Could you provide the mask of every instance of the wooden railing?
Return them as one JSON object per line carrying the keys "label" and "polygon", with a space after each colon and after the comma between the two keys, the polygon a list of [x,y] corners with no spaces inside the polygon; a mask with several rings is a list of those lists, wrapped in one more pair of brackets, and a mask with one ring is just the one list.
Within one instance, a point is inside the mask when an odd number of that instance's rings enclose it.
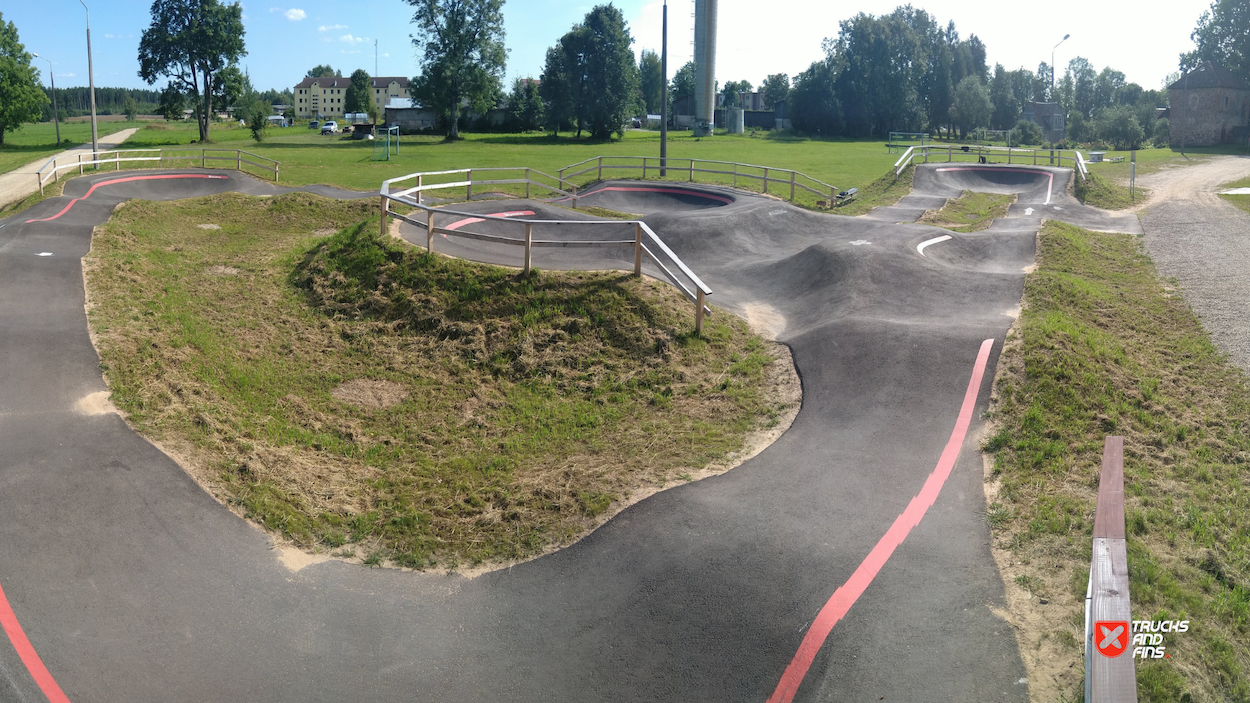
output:
{"label": "wooden railing", "polygon": [[578,176],[592,173],[596,174],[594,180],[603,180],[604,171],[623,171],[640,172],[644,181],[650,173],[658,176],[665,171],[665,178],[671,178],[671,174],[684,175],[689,182],[695,182],[697,174],[712,174],[729,177],[727,181],[734,187],[739,187],[739,180],[751,181],[761,183],[764,194],[770,194],[770,183],[780,188],[783,196],[788,188],[788,200],[794,201],[798,190],[809,192],[821,198],[827,198],[831,203],[839,190],[834,186],[794,170],[734,162],[697,159],[686,159],[639,156],[597,156],[565,167],[557,171],[560,180],[572,179]]}
{"label": "wooden railing", "polygon": [[[415,179],[416,185],[393,194],[397,197],[414,195],[419,203],[424,192],[464,188],[464,200],[472,200],[475,186],[480,190],[482,186],[503,185],[523,185],[525,198],[531,197],[532,189],[536,188],[573,199],[573,206],[576,210],[578,201],[577,186],[561,178],[527,167],[488,167],[416,173],[392,179],[388,183]],[[495,173],[516,174],[510,178],[481,179],[473,177],[484,173]]]}
{"label": "wooden railing", "polygon": [[1066,160],[1084,180],[1087,176],[1084,157],[1079,151],[1071,150],[1045,149],[972,145],[930,145],[910,147],[895,164],[895,179],[918,159],[922,158],[926,164],[932,160],[949,162],[969,160],[978,161],[983,157],[1001,159],[1005,156],[1007,164],[1064,166]]}
{"label": "wooden railing", "polygon": [[[1093,533],[1091,565],[1085,604],[1085,703],[1137,703],[1132,640],[1132,626],[1126,546],[1123,477],[1123,437],[1109,436],[1105,439]],[[1114,626],[1107,632],[1099,632],[1098,622],[1123,623],[1123,651],[1117,656],[1107,656],[1100,652],[1099,641],[1115,634]]]}
{"label": "wooden railing", "polygon": [[[128,167],[135,163],[145,167],[165,168],[184,167],[187,162],[199,162],[200,168],[208,168],[209,161],[224,161],[233,163],[236,170],[246,173],[245,164],[272,173],[273,181],[277,180],[280,165],[278,161],[240,150],[182,147],[149,149],[121,149],[91,154],[80,154],[72,160],[64,156],[54,157],[36,172],[40,193],[43,194],[47,182],[59,179],[59,172],[76,168],[81,176],[87,167],[107,168],[111,165],[114,170],[121,170],[123,163]],[[95,157],[84,161],[83,156]],[[223,156],[218,154],[233,154],[233,156]]]}
{"label": "wooden railing", "polygon": [[[701,334],[705,316],[712,313],[705,300],[713,292],[659,237],[646,223],[639,220],[545,220],[482,214],[432,207],[420,201],[422,192],[464,187],[469,198],[474,187],[490,183],[525,184],[527,193],[531,187],[538,187],[577,199],[575,186],[571,193],[541,180],[531,179],[534,174],[553,178],[529,168],[507,169],[492,168],[416,173],[384,181],[380,191],[381,233],[386,236],[389,216],[425,229],[427,252],[433,252],[435,234],[440,234],[523,247],[522,269],[528,273],[531,269],[533,247],[592,248],[632,248],[634,255],[633,274],[641,276],[644,256],[695,305],[695,332]],[[535,229],[557,232],[570,224],[579,228],[598,227],[610,234],[628,227],[629,239],[577,240],[560,238],[535,239]],[[496,222],[517,228],[521,236],[509,237],[438,226],[436,217]],[[472,173],[502,170],[525,171],[524,178],[490,181],[473,181]],[[423,220],[393,211],[389,208],[392,201],[425,212]],[[397,184],[415,180],[417,185],[406,188],[393,188]],[[462,174],[466,177],[462,180],[452,181],[434,180]]]}

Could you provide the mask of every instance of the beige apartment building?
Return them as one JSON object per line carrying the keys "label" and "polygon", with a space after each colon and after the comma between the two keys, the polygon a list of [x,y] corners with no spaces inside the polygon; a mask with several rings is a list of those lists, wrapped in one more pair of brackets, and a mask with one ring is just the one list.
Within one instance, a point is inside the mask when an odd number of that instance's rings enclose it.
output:
{"label": "beige apartment building", "polygon": [[[345,98],[350,82],[350,77],[328,77],[318,78],[306,77],[294,87],[294,106],[298,117],[313,119],[341,119],[345,113]],[[388,100],[394,98],[407,98],[409,79],[404,77],[377,77],[370,79],[374,102],[380,116],[383,112]]]}

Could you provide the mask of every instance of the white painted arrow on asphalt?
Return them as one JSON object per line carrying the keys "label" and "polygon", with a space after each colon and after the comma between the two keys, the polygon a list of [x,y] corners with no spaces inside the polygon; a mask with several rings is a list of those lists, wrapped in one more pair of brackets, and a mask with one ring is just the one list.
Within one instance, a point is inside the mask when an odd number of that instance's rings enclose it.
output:
{"label": "white painted arrow on asphalt", "polygon": [[1029,207],[1025,209],[1025,212],[1026,216],[1030,216],[1033,214],[1034,210],[1033,208]]}

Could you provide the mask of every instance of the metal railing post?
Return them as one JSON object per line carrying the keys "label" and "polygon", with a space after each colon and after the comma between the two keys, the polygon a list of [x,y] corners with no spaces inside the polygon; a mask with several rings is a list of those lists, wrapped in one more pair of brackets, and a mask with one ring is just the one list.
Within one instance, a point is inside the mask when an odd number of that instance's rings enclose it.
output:
{"label": "metal railing post", "polygon": [[529,275],[531,268],[532,244],[532,224],[526,222],[525,227],[524,260],[524,273]]}
{"label": "metal railing post", "polygon": [[705,294],[702,288],[698,288],[697,293],[695,320],[695,334],[701,336],[703,326],[705,302]]}
{"label": "metal railing post", "polygon": [[383,194],[380,198],[380,219],[381,223],[380,228],[380,236],[384,238],[387,236],[387,225],[388,203],[388,198]]}
{"label": "metal railing post", "polygon": [[432,254],[432,245],[434,238],[434,230],[433,211],[428,209],[427,214],[427,254]]}
{"label": "metal railing post", "polygon": [[795,198],[795,172],[791,170],[790,181],[790,196],[789,201],[793,202]]}
{"label": "metal railing post", "polygon": [[635,239],[634,275],[642,276],[642,227],[641,223],[635,223]]}

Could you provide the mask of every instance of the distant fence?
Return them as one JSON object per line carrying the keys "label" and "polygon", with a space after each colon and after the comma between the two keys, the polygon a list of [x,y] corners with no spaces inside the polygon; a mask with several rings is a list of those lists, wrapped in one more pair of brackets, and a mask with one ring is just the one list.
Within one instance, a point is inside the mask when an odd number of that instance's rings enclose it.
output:
{"label": "distant fence", "polygon": [[[523,247],[522,270],[528,273],[531,269],[533,247],[587,248],[633,248],[633,274],[641,276],[644,257],[655,265],[695,306],[695,332],[701,334],[705,315],[712,314],[705,300],[713,292],[642,220],[545,220],[482,214],[432,207],[422,202],[422,194],[429,191],[464,188],[466,199],[471,198],[475,186],[502,185],[524,185],[527,197],[533,187],[573,199],[573,207],[577,206],[577,189],[563,179],[529,168],[488,168],[416,173],[384,181],[380,191],[381,233],[386,236],[389,216],[425,229],[427,251],[432,253],[436,234]],[[568,225],[599,228],[609,236],[624,229],[630,234],[628,239],[577,240],[561,238],[535,239],[535,229],[557,233]],[[497,222],[517,229],[521,236],[511,237],[469,231],[461,227],[486,221]],[[424,220],[390,211],[392,201],[425,212]],[[514,171],[515,177],[474,181],[473,174]],[[417,184],[393,191],[393,185],[413,181]],[[437,224],[436,217],[445,219],[442,227]],[[450,217],[456,218],[455,224],[446,220]]]}
{"label": "distant fence", "polygon": [[929,164],[930,160],[952,162],[995,158],[1000,159],[1005,158],[1007,164],[1064,166],[1067,161],[1084,180],[1087,176],[1086,162],[1081,152],[1073,150],[1044,149],[974,145],[937,145],[928,144],[910,147],[894,165],[896,179],[908,166],[920,159]]}
{"label": "distant fence", "polygon": [[[1137,695],[1132,642],[1132,627],[1126,547],[1123,478],[1123,436],[1109,436],[1105,439],[1093,533],[1091,565],[1085,604],[1085,703],[1136,703]],[[1103,654],[1110,647],[1111,654]]]}
{"label": "distant fence", "polygon": [[[278,161],[240,150],[205,148],[178,147],[174,148],[140,149],[122,149],[91,154],[79,154],[76,159],[64,156],[54,157],[36,172],[40,193],[43,194],[46,183],[59,179],[59,172],[76,169],[80,175],[89,167],[118,170],[138,164],[142,167],[167,168],[187,167],[196,163],[202,168],[209,168],[209,162],[227,161],[233,164],[235,170],[248,173],[244,165],[272,174],[272,180],[277,181],[280,165]],[[94,156],[95,158],[83,160],[83,156]]]}
{"label": "distant fence", "polygon": [[770,194],[770,185],[782,195],[788,191],[788,200],[794,201],[798,190],[809,192],[821,198],[828,198],[830,204],[836,197],[839,188],[794,170],[734,162],[694,159],[686,159],[639,156],[598,156],[561,168],[557,173],[560,180],[571,179],[584,174],[595,173],[596,180],[602,180],[604,171],[622,171],[639,172],[644,180],[651,174],[658,176],[665,171],[665,178],[685,174],[689,182],[696,182],[696,174],[714,174],[727,177],[733,187],[738,187],[740,180],[756,182],[762,185],[762,192]]}

